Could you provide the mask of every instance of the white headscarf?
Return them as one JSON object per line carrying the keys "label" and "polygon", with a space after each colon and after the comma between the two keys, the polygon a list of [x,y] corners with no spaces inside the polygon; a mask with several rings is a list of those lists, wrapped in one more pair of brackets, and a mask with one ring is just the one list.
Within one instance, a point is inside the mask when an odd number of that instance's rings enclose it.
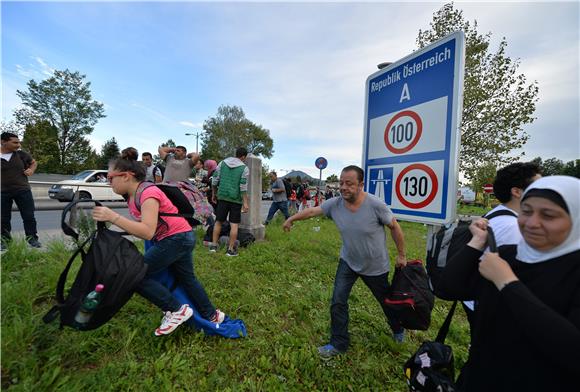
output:
{"label": "white headscarf", "polygon": [[540,251],[532,247],[522,239],[519,243],[517,249],[517,259],[523,262],[530,263],[536,263],[552,259],[580,250],[580,179],[568,176],[549,176],[541,178],[534,182],[527,188],[522,196],[522,200],[528,192],[533,189],[546,189],[551,190],[559,194],[566,204],[572,224],[571,230],[564,242],[554,248],[547,251]]}

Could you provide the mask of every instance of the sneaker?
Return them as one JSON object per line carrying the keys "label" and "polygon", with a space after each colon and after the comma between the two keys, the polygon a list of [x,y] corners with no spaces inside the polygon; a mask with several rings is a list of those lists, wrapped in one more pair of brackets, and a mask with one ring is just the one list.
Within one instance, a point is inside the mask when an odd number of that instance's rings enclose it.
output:
{"label": "sneaker", "polygon": [[327,345],[319,347],[318,348],[318,353],[323,360],[327,360],[344,353],[337,349],[331,344],[327,344]]}
{"label": "sneaker", "polygon": [[226,253],[226,255],[230,257],[234,257],[238,256],[238,252],[237,249],[228,249]]}
{"label": "sneaker", "polygon": [[174,312],[166,312],[161,324],[162,325],[155,330],[155,336],[167,335],[174,331],[177,327],[189,319],[193,315],[193,311],[188,304],[185,304],[180,307],[178,311]]}
{"label": "sneaker", "polygon": [[214,253],[217,252],[218,247],[217,244],[213,243],[210,243],[209,247],[207,248],[209,248],[209,252],[210,252]]}
{"label": "sneaker", "polygon": [[398,333],[393,333],[393,340],[398,343],[403,343],[405,337],[405,333],[403,329],[403,331]]}
{"label": "sneaker", "polygon": [[28,240],[28,244],[32,247],[37,248],[41,248],[42,245],[41,244],[36,238],[32,238]]}
{"label": "sneaker", "polygon": [[216,310],[212,316],[209,320],[211,322],[219,324],[223,322],[225,318],[225,313],[218,309],[216,309]]}

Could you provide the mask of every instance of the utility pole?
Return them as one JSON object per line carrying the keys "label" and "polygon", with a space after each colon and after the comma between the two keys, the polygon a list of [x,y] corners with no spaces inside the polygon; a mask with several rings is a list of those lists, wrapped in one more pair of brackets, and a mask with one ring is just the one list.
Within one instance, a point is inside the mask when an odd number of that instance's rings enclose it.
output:
{"label": "utility pole", "polygon": [[186,136],[195,136],[196,140],[196,155],[198,152],[198,142],[200,134],[204,131],[197,131],[194,133],[185,133]]}

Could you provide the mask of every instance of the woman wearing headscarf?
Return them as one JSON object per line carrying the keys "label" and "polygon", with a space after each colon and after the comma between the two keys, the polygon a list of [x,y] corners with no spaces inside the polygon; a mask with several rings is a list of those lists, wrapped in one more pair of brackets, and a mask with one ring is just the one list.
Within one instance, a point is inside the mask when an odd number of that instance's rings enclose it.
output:
{"label": "woman wearing headscarf", "polygon": [[212,203],[212,193],[211,178],[213,174],[217,167],[217,161],[209,159],[204,161],[204,168],[207,172],[207,175],[202,179],[203,187],[202,189],[205,193],[209,202],[214,207],[214,211],[218,206]]}
{"label": "woman wearing headscarf", "polygon": [[450,261],[441,278],[442,289],[458,300],[477,298],[474,337],[467,362],[462,371],[461,391],[565,391],[578,390],[578,373],[580,369],[580,179],[566,176],[551,176],[539,179],[527,188],[522,197],[518,225],[523,237],[515,252],[486,253],[480,261],[487,239],[487,221],[481,218],[470,226],[473,237],[466,247]]}

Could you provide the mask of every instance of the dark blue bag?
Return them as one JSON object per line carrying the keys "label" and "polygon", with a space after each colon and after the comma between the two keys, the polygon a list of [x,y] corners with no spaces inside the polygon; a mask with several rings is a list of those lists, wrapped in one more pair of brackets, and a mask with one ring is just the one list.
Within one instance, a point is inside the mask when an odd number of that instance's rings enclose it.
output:
{"label": "dark blue bag", "polygon": [[218,324],[209,321],[203,318],[195,308],[182,287],[176,284],[173,275],[166,269],[150,277],[161,283],[166,287],[170,289],[175,298],[182,304],[188,303],[193,310],[193,315],[186,323],[197,330],[201,330],[207,335],[219,335],[228,338],[239,338],[247,336],[247,332],[246,327],[243,321],[239,319],[232,319],[227,315],[222,323]]}

